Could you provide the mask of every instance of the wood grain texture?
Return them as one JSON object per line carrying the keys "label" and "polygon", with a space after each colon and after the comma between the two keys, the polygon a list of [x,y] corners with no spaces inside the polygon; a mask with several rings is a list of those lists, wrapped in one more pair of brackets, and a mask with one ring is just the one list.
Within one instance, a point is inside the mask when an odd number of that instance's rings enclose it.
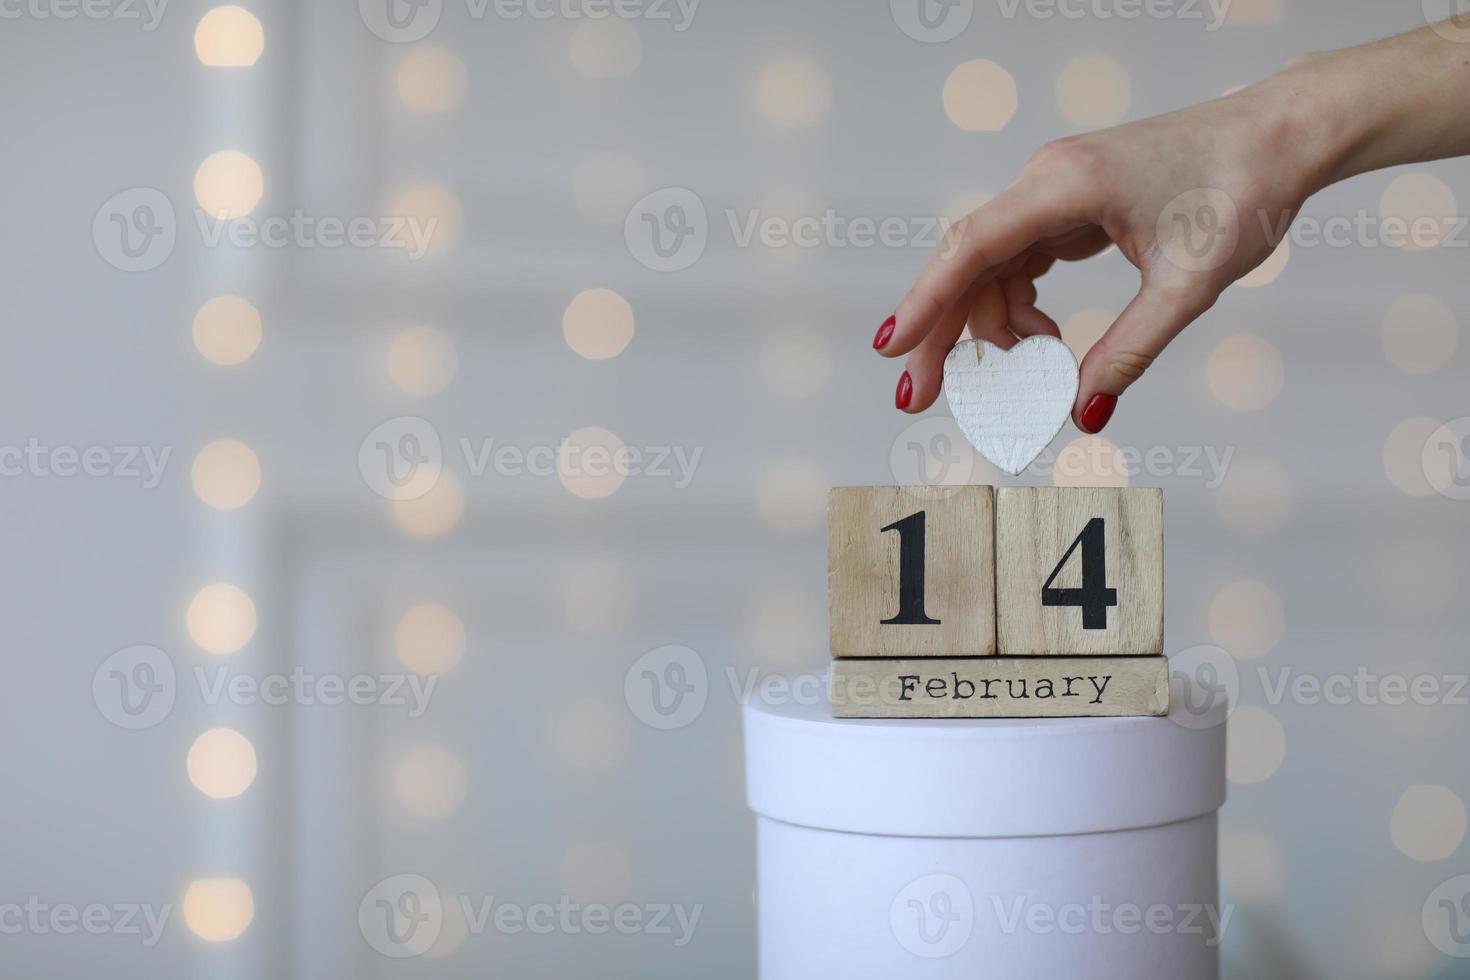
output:
{"label": "wood grain texture", "polygon": [[[993,495],[989,486],[925,487],[833,487],[828,496],[828,541],[830,646],[833,657],[892,657],[987,656],[995,654]],[[913,547],[916,541],[923,545],[923,612],[938,623],[883,623],[897,616],[901,607],[900,563],[904,546]],[[923,513],[922,538],[911,523],[903,532],[881,529]]]}
{"label": "wood grain texture", "polygon": [[[998,652],[1005,656],[1151,655],[1163,652],[1163,573],[1162,492],[1156,488],[1007,488],[998,489],[996,501]],[[1093,518],[1103,519],[1105,586],[1116,591],[1116,605],[1106,608],[1106,628],[1085,628],[1084,612],[1076,605],[1043,605],[1042,587]],[[1053,588],[1077,589],[1082,586],[1083,548],[1076,548],[1053,582]]]}
{"label": "wood grain texture", "polygon": [[1002,718],[1151,716],[1167,714],[1169,694],[1168,660],[1162,656],[1143,657],[906,659],[835,660],[831,663],[830,694],[834,718]]}
{"label": "wood grain texture", "polygon": [[949,352],[944,363],[943,389],[956,423],[979,452],[1007,474],[1018,475],[1047,447],[1070,416],[1079,383],[1078,363],[1070,348],[1058,338],[1038,334],[1023,340],[1007,351],[989,342],[961,341]]}

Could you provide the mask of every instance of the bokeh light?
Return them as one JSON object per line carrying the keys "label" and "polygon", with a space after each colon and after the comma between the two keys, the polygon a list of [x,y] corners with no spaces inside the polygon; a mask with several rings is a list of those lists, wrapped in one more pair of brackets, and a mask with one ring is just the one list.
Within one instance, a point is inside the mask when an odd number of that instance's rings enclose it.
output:
{"label": "bokeh light", "polygon": [[396,656],[404,665],[418,674],[433,675],[446,673],[459,664],[465,655],[467,644],[466,631],[463,623],[453,611],[438,603],[421,603],[411,607],[400,617],[394,632],[394,645]]}
{"label": "bokeh light", "polygon": [[257,760],[254,748],[249,739],[234,729],[221,727],[208,730],[198,736],[187,753],[186,770],[191,782],[199,791],[212,798],[225,799],[239,796],[251,785],[257,775]]}
{"label": "bokeh light", "polygon": [[417,324],[403,330],[391,341],[387,356],[387,368],[390,381],[403,393],[418,397],[429,397],[442,393],[452,382],[458,371],[458,351],[453,339],[441,329],[428,324]]}
{"label": "bokeh light", "polygon": [[578,167],[573,179],[574,198],[583,215],[600,224],[623,224],[632,206],[648,193],[648,179],[643,169],[631,155],[623,151],[609,150],[593,154]]}
{"label": "bokeh light", "polygon": [[997,132],[1005,128],[1017,111],[1018,97],[1015,80],[1006,69],[992,61],[977,59],[964,62],[953,70],[944,83],[942,96],[945,113],[954,125],[968,132]]}
{"label": "bokeh light", "polygon": [[413,223],[413,228],[406,227],[400,236],[405,245],[400,251],[407,257],[416,257],[420,248],[428,255],[440,254],[454,248],[463,232],[463,211],[458,198],[445,186],[429,181],[421,181],[407,185],[394,194],[386,207],[386,217]]}
{"label": "bokeh light", "polygon": [[426,114],[447,113],[458,107],[464,99],[468,85],[468,71],[462,59],[452,51],[428,45],[415,48],[407,53],[399,64],[396,80],[397,95],[402,104],[411,111]]}
{"label": "bokeh light", "polygon": [[642,60],[642,41],[637,29],[621,16],[582,20],[574,30],[570,44],[570,56],[574,68],[582,77],[590,79],[613,79],[630,77],[635,71]]}
{"label": "bokeh light", "polygon": [[216,583],[203,588],[193,597],[186,614],[186,626],[191,639],[202,649],[211,654],[230,654],[242,649],[255,633],[257,622],[255,606],[249,595],[236,586],[225,583]]}
{"label": "bokeh light", "polygon": [[443,472],[429,491],[418,497],[393,500],[390,504],[394,522],[405,533],[415,538],[430,539],[442,537],[454,528],[462,518],[465,506],[464,492],[459,480],[448,472]]}
{"label": "bokeh light", "polygon": [[1285,608],[1280,596],[1268,586],[1256,580],[1242,580],[1225,585],[1212,599],[1208,613],[1208,629],[1213,642],[1224,649],[1237,659],[1255,659],[1270,653],[1281,640],[1285,629]]}
{"label": "bokeh light", "polygon": [[210,942],[227,942],[235,939],[244,933],[254,919],[254,896],[246,883],[237,879],[206,879],[193,881],[187,888],[183,901],[183,913],[188,927],[200,938]]}
{"label": "bokeh light", "polygon": [[238,365],[249,359],[259,347],[262,335],[262,318],[258,310],[252,303],[237,295],[228,294],[209,299],[197,312],[193,322],[193,340],[198,351],[207,361],[222,366]]}
{"label": "bokeh light", "polygon": [[245,505],[255,496],[261,484],[261,467],[256,454],[243,442],[233,439],[223,439],[208,443],[197,455],[191,468],[191,482],[198,497],[210,507],[222,510],[236,509]]}
{"label": "bokeh light", "polygon": [[1428,417],[1412,417],[1397,424],[1385,440],[1382,452],[1382,464],[1388,479],[1401,492],[1412,497],[1425,497],[1433,495],[1436,491],[1425,471],[1423,457],[1424,445],[1440,427],[1440,422]]}
{"label": "bokeh light", "polygon": [[404,808],[417,817],[428,820],[442,819],[456,812],[466,798],[468,776],[464,765],[452,752],[440,746],[431,745],[415,749],[404,756],[395,768],[393,775],[393,792]]}
{"label": "bokeh light", "polygon": [[1115,125],[1127,116],[1131,103],[1131,79],[1126,68],[1116,60],[1104,54],[1097,53],[1078,57],[1068,62],[1058,78],[1055,94],[1058,106],[1067,120],[1078,127],[1093,129]]}
{"label": "bokeh light", "polygon": [[1206,372],[1210,390],[1223,405],[1237,412],[1248,412],[1263,409],[1276,399],[1284,384],[1284,365],[1279,351],[1265,338],[1252,334],[1237,334],[1226,337],[1219,342],[1210,356]]}
{"label": "bokeh light", "polygon": [[631,462],[625,453],[626,447],[620,438],[607,429],[593,426],[577,429],[562,440],[557,449],[556,464],[558,477],[562,485],[575,496],[589,500],[606,498],[616,492],[623,484],[629,474]]}
{"label": "bokeh light", "polygon": [[1276,280],[1285,269],[1290,259],[1290,237],[1284,237],[1265,261],[1236,282],[1236,285],[1247,288],[1257,288],[1268,285]]}
{"label": "bokeh light", "polygon": [[1383,220],[1382,235],[1385,243],[1412,252],[1420,252],[1438,247],[1459,225],[1458,204],[1453,190],[1442,180],[1428,173],[1410,172],[1394,177],[1382,193],[1379,203],[1379,216]]}
{"label": "bokeh light", "polygon": [[209,10],[200,20],[195,30],[194,41],[196,54],[202,64],[211,67],[247,67],[255,65],[263,53],[265,40],[262,23],[254,14],[236,5],[224,5]]}
{"label": "bokeh light", "polygon": [[1097,435],[1084,435],[1071,441],[1058,452],[1053,465],[1052,480],[1056,487],[1127,487],[1130,483],[1127,463],[1118,447],[1105,438]]}
{"label": "bokeh light", "polygon": [[1390,835],[1396,849],[1405,856],[1417,861],[1426,862],[1443,860],[1455,852],[1464,840],[1467,828],[1467,812],[1464,802],[1454,791],[1444,785],[1412,785],[1405,790],[1394,807],[1390,821]]}
{"label": "bokeh light", "polygon": [[600,287],[585,290],[575,295],[564,310],[562,321],[563,336],[570,348],[583,357],[592,360],[600,360],[615,357],[624,351],[635,334],[635,316],[630,304],[618,293],[610,289]]}
{"label": "bokeh light", "polygon": [[263,173],[259,165],[252,157],[238,150],[224,150],[212,154],[203,161],[196,172],[193,183],[197,204],[211,217],[221,220],[239,218],[250,214],[262,198],[264,191]]}
{"label": "bokeh light", "polygon": [[832,96],[832,85],[826,71],[816,64],[804,58],[794,57],[776,61],[761,70],[757,83],[757,94],[760,107],[767,119],[778,126],[793,128],[810,126],[821,120],[829,110]]}

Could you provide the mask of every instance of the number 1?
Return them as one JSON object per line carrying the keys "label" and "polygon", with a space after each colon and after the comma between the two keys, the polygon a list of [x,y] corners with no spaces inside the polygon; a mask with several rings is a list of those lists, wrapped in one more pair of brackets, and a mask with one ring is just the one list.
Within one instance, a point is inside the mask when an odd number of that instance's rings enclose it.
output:
{"label": "number 1", "polygon": [[925,579],[925,512],[921,511],[881,528],[881,532],[897,531],[900,538],[899,574],[899,610],[895,616],[880,622],[886,625],[938,625],[941,621],[927,616],[924,607]]}

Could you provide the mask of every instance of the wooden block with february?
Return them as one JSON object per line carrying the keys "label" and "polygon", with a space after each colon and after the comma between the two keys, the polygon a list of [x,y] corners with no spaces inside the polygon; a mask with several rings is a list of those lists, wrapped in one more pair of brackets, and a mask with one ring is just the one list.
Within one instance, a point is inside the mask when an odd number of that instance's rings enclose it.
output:
{"label": "wooden block with february", "polygon": [[993,494],[990,486],[914,487],[834,487],[828,495],[828,545],[830,645],[833,657],[969,657],[994,655],[996,647],[995,626]]}
{"label": "wooden block with february", "polygon": [[834,660],[831,666],[830,695],[834,718],[993,718],[1154,716],[1167,714],[1169,695],[1168,660],[1162,656],[1130,657],[1001,657],[977,659],[888,659]]}
{"label": "wooden block with february", "polygon": [[998,651],[1002,656],[1078,656],[1162,654],[1163,647],[1163,580],[1162,493],[1156,488],[1038,488],[1006,487],[996,494],[997,600]]}

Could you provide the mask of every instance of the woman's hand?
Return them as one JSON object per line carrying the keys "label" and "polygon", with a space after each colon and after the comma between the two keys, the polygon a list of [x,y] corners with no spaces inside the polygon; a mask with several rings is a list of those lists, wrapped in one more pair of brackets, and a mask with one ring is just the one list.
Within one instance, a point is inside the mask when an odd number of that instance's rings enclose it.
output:
{"label": "woman's hand", "polygon": [[1212,306],[1223,290],[1269,257],[1318,179],[1324,155],[1303,144],[1290,110],[1291,86],[1268,82],[1216,101],[1104,131],[1059,140],[1043,147],[1004,192],[948,229],[940,247],[873,342],[883,356],[909,355],[896,395],[897,408],[916,413],[929,407],[940,394],[943,360],[969,323],[974,336],[1007,349],[1021,338],[1038,334],[1060,335],[1056,322],[1037,307],[1036,281],[1058,261],[1084,260],[1115,244],[1142,275],[1138,294],[1083,360],[1074,420],[1083,431],[1098,432],[1110,418],[1117,396],[1137,381],[1177,333]]}

